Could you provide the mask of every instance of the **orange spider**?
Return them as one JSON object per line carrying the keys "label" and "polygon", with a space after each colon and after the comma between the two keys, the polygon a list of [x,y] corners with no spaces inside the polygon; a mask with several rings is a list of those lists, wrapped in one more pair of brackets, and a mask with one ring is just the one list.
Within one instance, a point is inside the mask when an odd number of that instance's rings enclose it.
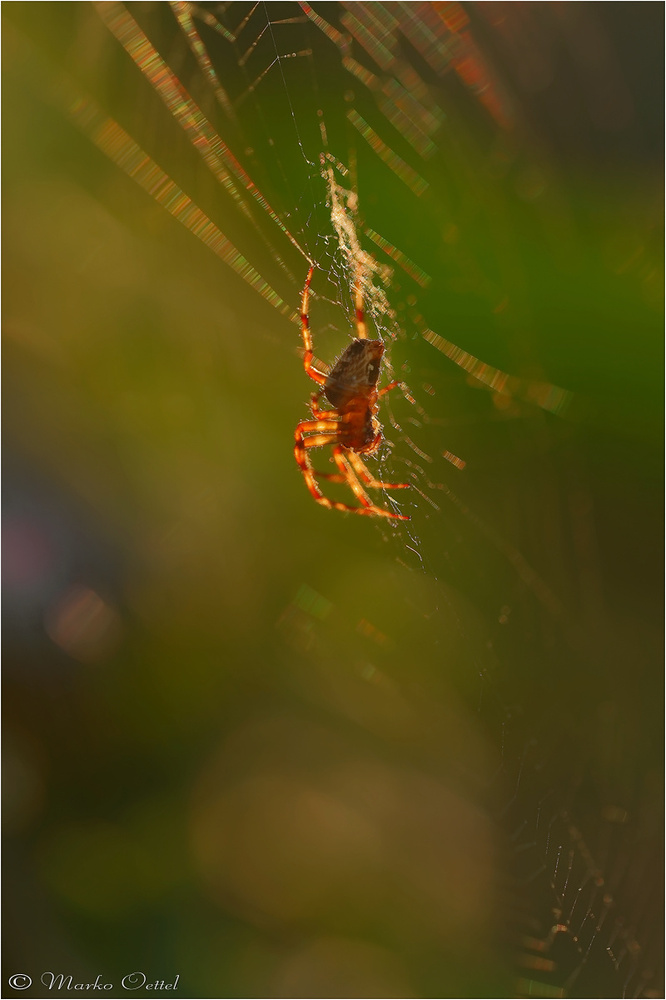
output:
{"label": "orange spider", "polygon": [[[304,371],[321,386],[319,393],[313,393],[310,403],[313,419],[300,422],[295,431],[295,456],[310,492],[316,502],[327,508],[409,521],[409,516],[394,513],[373,503],[359,480],[372,489],[404,489],[410,486],[405,483],[386,483],[375,479],[359,456],[375,454],[382,440],[381,426],[376,416],[379,399],[401,383],[394,381],[381,390],[377,389],[381,360],[385,349],[382,340],[368,340],[360,282],[358,278],[354,290],[357,335],[348,345],[327,376],[313,366],[313,348],[309,322],[309,290],[314,268],[310,267],[302,295],[301,312],[301,330],[305,348]],[[328,499],[319,488],[316,478],[347,484],[361,505],[353,506]],[[318,473],[312,468],[308,453],[311,448],[333,445],[332,454],[339,474]],[[335,409],[320,411],[318,399],[323,394]]]}

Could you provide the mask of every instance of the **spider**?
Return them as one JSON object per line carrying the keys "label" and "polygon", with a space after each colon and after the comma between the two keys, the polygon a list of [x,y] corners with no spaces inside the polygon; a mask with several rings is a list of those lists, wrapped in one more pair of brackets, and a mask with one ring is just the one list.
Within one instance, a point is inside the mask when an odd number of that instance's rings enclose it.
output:
{"label": "spider", "polygon": [[[380,424],[376,416],[379,399],[402,383],[395,381],[381,389],[377,389],[382,357],[385,349],[382,340],[368,340],[360,278],[356,280],[354,293],[357,335],[346,348],[327,376],[313,366],[313,348],[309,322],[309,293],[314,267],[310,267],[301,299],[301,330],[305,349],[304,356],[304,370],[321,388],[311,396],[310,406],[313,418],[299,423],[295,430],[295,457],[310,492],[316,502],[330,509],[408,521],[408,516],[394,513],[373,503],[361,482],[371,489],[409,489],[408,483],[387,483],[375,479],[359,456],[375,454],[383,438]],[[316,478],[347,484],[361,505],[354,506],[328,499],[322,492]],[[321,473],[313,470],[308,453],[310,449],[332,445],[332,455],[339,473]],[[320,395],[325,396],[334,409],[322,411],[319,406]]]}

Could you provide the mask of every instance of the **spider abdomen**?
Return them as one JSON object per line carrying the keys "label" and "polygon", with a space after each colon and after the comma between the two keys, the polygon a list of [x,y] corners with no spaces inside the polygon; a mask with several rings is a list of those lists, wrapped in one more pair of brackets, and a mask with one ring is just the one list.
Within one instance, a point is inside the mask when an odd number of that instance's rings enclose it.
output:
{"label": "spider abdomen", "polygon": [[366,407],[374,404],[373,393],[376,399],[376,387],[379,379],[381,359],[384,352],[384,345],[382,341],[355,338],[347,347],[326,378],[324,385],[324,393],[335,409],[344,410],[355,400],[364,401]]}

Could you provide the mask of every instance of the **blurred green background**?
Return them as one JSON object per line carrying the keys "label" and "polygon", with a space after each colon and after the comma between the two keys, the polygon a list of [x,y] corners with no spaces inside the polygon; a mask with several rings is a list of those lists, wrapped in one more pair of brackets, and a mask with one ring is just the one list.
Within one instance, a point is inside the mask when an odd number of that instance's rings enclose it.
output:
{"label": "blurred green background", "polygon": [[[35,982],[24,994],[42,997],[44,971],[115,984],[138,970],[190,997],[661,996],[662,620],[662,342],[661,5],[651,4],[406,4],[418,20],[455,7],[470,19],[463,40],[487,68],[508,117],[494,120],[459,74],[435,71],[402,34],[400,58],[425,87],[423,102],[442,115],[428,158],[420,158],[380,113],[378,96],[343,69],[340,51],[297,4],[204,4],[239,40],[197,25],[236,116],[220,107],[175,18],[185,5],[131,3],[129,11],[318,267],[310,316],[318,356],[331,363],[351,329],[350,293],[319,174],[321,108],[333,155],[356,170],[361,218],[432,277],[423,289],[397,268],[386,290],[397,320],[380,319],[393,371],[408,382],[418,407],[398,395],[383,412],[382,473],[416,486],[399,498],[412,521],[399,525],[325,511],[312,502],[292,457],[293,427],[306,416],[310,387],[299,357],[299,331],[103,154],[67,115],[74,97],[92,98],[193,199],[294,311],[309,264],[255,206],[253,226],[216,180],[92,4],[3,4],[4,302],[5,978],[23,972]],[[420,336],[425,327],[521,381],[514,394],[491,392]],[[352,105],[429,186],[419,198],[367,146],[345,116]],[[570,392],[558,414],[527,399],[536,381]],[[346,5],[323,2],[315,12],[343,32]],[[355,42],[351,54],[386,82],[394,77]],[[444,451],[463,458],[463,471],[446,462]]]}

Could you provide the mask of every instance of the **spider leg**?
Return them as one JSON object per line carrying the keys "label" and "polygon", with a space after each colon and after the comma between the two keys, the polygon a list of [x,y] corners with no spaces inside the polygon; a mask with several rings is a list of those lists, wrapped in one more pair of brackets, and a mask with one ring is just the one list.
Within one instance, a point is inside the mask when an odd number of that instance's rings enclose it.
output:
{"label": "spider leg", "polygon": [[[338,473],[326,473],[313,469],[314,476],[318,479],[324,479],[331,482],[339,483],[343,483],[347,482],[347,477]],[[338,411],[329,411],[325,413],[319,410],[318,403],[318,398],[317,394],[313,393],[311,399],[311,408],[314,416],[320,418],[334,415]],[[306,448],[308,446],[306,440]]]}
{"label": "spider leg", "polygon": [[398,381],[393,381],[383,388],[378,391],[378,398],[380,398],[386,394],[393,389],[402,385],[402,383]]}
{"label": "spider leg", "polygon": [[415,401],[408,391],[405,383],[398,381],[394,381],[378,391],[378,399],[382,397],[393,389],[398,387],[401,388],[405,397],[410,403],[414,403]]}
{"label": "spider leg", "polygon": [[349,462],[343,449],[340,445],[336,445],[333,449],[333,458],[341,473],[345,478],[350,488],[362,505],[367,508],[373,506],[372,502],[360,484]]}
{"label": "spider leg", "polygon": [[317,479],[324,479],[328,481],[341,484],[347,482],[347,477],[340,474],[332,473],[324,473],[317,470],[313,470],[313,473]]}
{"label": "spider leg", "polygon": [[314,434],[309,437],[303,439],[303,443],[306,450],[318,447],[323,447],[329,444],[333,444],[337,443],[338,433],[323,433],[321,434]]}
{"label": "spider leg", "polygon": [[[324,432],[320,425],[331,424],[335,425],[335,421],[303,421],[296,427],[294,454],[310,493],[317,503],[328,508],[343,511],[360,514],[382,516],[392,519],[408,520],[408,516],[395,514],[382,508],[373,505],[356,507],[336,501],[332,501],[323,495],[316,481],[316,474],[311,465],[308,454],[309,449],[331,444],[337,448],[337,431],[331,430]],[[348,483],[352,489],[351,478],[353,474],[352,469],[344,469],[344,481]],[[305,439],[304,435],[308,429],[321,431]],[[356,483],[358,489],[363,493],[361,485]],[[323,474],[327,479],[329,474]]]}
{"label": "spider leg", "polygon": [[308,424],[316,424],[316,421],[306,421],[299,424],[295,431],[295,439],[294,454],[305,480],[307,486],[314,499],[322,505],[329,507],[333,506],[322,493],[315,479],[315,473],[311,465],[307,452],[308,448],[329,444],[334,444],[336,440],[336,432],[317,434],[307,439],[303,438]]}
{"label": "spider leg", "polygon": [[338,411],[334,410],[326,411],[319,410],[319,394],[313,393],[311,397],[310,406],[313,416],[318,419],[331,419],[339,416]]}
{"label": "spider leg", "polygon": [[359,263],[356,270],[356,276],[354,288],[354,295],[355,317],[357,332],[358,339],[367,339],[367,329],[364,318],[364,302],[362,292],[362,269]]}
{"label": "spider leg", "polygon": [[[297,426],[295,433],[296,440],[297,439],[307,433],[316,434],[317,437],[323,435],[328,439],[331,437],[336,438],[340,425],[338,419],[326,419],[321,419],[301,421]],[[308,447],[315,447],[319,445],[308,445]],[[308,441],[314,440],[314,438],[309,438]],[[329,440],[322,443],[329,443]]]}
{"label": "spider leg", "polygon": [[[356,512],[402,520],[410,520],[409,516],[396,514],[372,503],[359,482],[352,466],[358,471],[362,470],[372,479],[361,460],[351,451],[344,449],[338,444],[333,450],[333,457],[341,471],[345,472],[347,483],[361,503],[363,507],[355,508]],[[388,486],[392,484],[385,484],[372,480],[368,485]],[[405,486],[409,484],[400,484]]]}
{"label": "spider leg", "polygon": [[326,376],[313,366],[313,349],[311,333],[309,323],[309,290],[314,268],[312,265],[308,272],[304,289],[302,294],[300,319],[301,321],[301,331],[305,350],[303,360],[306,374],[319,384],[322,385],[326,382]]}
{"label": "spider leg", "polygon": [[411,484],[403,483],[389,483],[375,479],[359,456],[356,453],[349,451],[347,457],[360,479],[370,488],[395,489],[402,489],[409,488]]}
{"label": "spider leg", "polygon": [[[295,429],[295,439],[294,452],[296,460],[304,476],[309,490],[317,502],[323,503],[325,499],[315,480],[316,474],[313,469],[306,451],[311,448],[335,443],[337,439],[337,422],[330,420],[314,420],[300,422]],[[310,437],[305,438],[304,434],[315,431],[320,433],[312,433]]]}

